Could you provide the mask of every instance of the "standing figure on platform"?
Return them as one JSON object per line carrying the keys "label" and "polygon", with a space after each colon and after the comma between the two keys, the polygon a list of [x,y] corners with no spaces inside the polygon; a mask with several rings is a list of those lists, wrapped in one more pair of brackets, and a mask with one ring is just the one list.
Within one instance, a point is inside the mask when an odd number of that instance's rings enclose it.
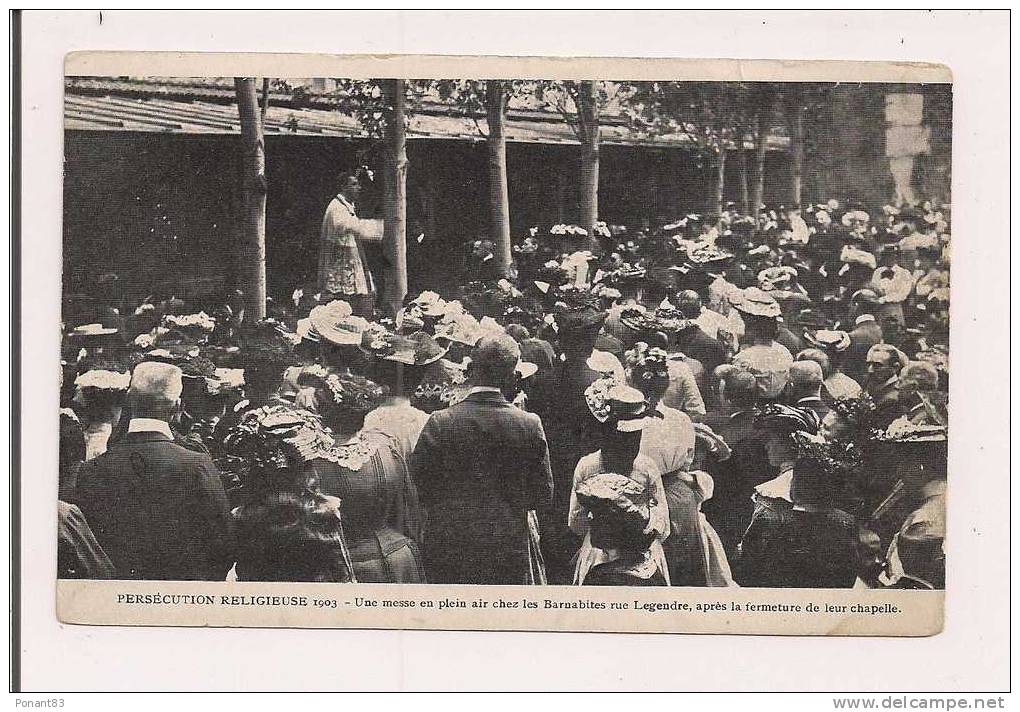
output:
{"label": "standing figure on platform", "polygon": [[376,288],[372,273],[368,268],[364,242],[381,242],[383,234],[383,220],[358,218],[355,205],[364,188],[364,181],[371,181],[371,172],[364,168],[359,169],[342,173],[338,181],[340,189],[327,206],[321,227],[318,277],[318,286],[324,300],[341,299],[350,303],[356,315],[369,318],[373,316],[376,294]]}

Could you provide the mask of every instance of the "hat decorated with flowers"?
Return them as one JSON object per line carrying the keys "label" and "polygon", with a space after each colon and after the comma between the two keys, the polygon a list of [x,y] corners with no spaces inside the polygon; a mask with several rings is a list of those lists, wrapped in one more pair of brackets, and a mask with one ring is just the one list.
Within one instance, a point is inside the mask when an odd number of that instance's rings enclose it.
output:
{"label": "hat decorated with flowers", "polygon": [[589,410],[598,422],[615,426],[618,432],[634,432],[644,429],[652,417],[661,417],[657,410],[651,408],[642,392],[637,389],[622,383],[613,378],[602,378],[593,382],[585,391],[585,398]]}
{"label": "hat decorated with flowers", "polygon": [[623,475],[609,472],[596,474],[581,481],[577,486],[576,495],[580,503],[590,510],[594,509],[609,508],[638,518],[646,523],[649,516],[648,506],[650,494],[643,485]]}
{"label": "hat decorated with flowers", "polygon": [[631,330],[640,333],[646,333],[652,331],[657,331],[662,328],[659,320],[642,305],[633,305],[625,308],[620,312],[619,320],[622,325]]}
{"label": "hat decorated with flowers", "polygon": [[165,328],[197,333],[202,334],[210,334],[215,328],[216,324],[216,320],[203,311],[197,313],[182,315],[168,314],[163,317],[162,324]]}
{"label": "hat decorated with flowers", "polygon": [[789,434],[795,432],[802,431],[812,434],[816,433],[820,424],[818,417],[814,411],[806,408],[799,408],[777,403],[770,403],[758,409],[755,416],[755,424],[770,431]]}
{"label": "hat decorated with flowers", "polygon": [[863,392],[857,396],[835,398],[831,409],[842,418],[856,431],[862,431],[870,428],[871,419],[876,409],[874,401],[869,394]]}
{"label": "hat decorated with flowers", "polygon": [[758,283],[760,288],[765,291],[771,291],[785,287],[791,280],[797,276],[797,270],[790,266],[773,266],[760,271],[757,276]]}
{"label": "hat decorated with flowers", "polygon": [[300,468],[304,463],[317,459],[338,460],[333,437],[319,417],[309,411],[285,405],[273,405],[250,410],[244,413],[224,438],[225,457],[231,462],[231,471],[244,481],[261,480],[279,473]]}
{"label": "hat decorated with flowers", "polygon": [[417,331],[408,335],[394,333],[378,325],[374,325],[365,334],[361,349],[371,355],[383,360],[413,366],[424,366],[433,363],[446,355],[450,347],[441,345],[435,338],[423,331]]}
{"label": "hat decorated with flowers", "polygon": [[335,408],[350,412],[366,413],[375,408],[387,392],[386,388],[366,378],[351,374],[337,373],[320,365],[316,364],[302,369],[297,382],[302,385],[310,385],[328,396],[328,404]]}
{"label": "hat decorated with flowers", "polygon": [[478,320],[471,314],[465,311],[448,310],[435,325],[435,337],[471,346],[475,344],[482,334],[481,327]]}
{"label": "hat decorated with flowers", "polygon": [[668,361],[670,356],[663,348],[651,347],[644,341],[637,343],[630,349],[625,352],[624,357],[626,367],[631,373],[633,378],[637,380],[651,380],[657,378],[669,379]]}

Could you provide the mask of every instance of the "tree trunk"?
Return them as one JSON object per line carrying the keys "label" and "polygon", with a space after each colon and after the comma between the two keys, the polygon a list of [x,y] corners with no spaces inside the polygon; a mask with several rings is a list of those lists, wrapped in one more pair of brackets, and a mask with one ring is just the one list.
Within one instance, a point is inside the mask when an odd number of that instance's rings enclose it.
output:
{"label": "tree trunk", "polygon": [[792,157],[791,174],[791,190],[790,199],[793,206],[800,206],[802,198],[803,176],[803,167],[805,150],[804,141],[804,108],[798,97],[794,97],[788,105],[788,118]]}
{"label": "tree trunk", "polygon": [[748,170],[747,153],[744,144],[744,132],[741,128],[738,132],[738,150],[737,154],[738,162],[738,180],[740,207],[743,215],[750,215],[750,202],[748,176]]}
{"label": "tree trunk", "polygon": [[767,147],[767,118],[764,111],[759,111],[756,118],[755,143],[755,181],[751,198],[752,204],[752,214],[755,218],[756,229],[761,227],[760,213],[764,199],[765,175],[765,162]]}
{"label": "tree trunk", "polygon": [[386,168],[383,247],[388,266],[386,272],[384,303],[389,314],[394,315],[400,308],[407,291],[406,245],[406,178],[407,168],[405,114],[405,82],[402,78],[383,81],[383,89],[390,112],[385,124]]}
{"label": "tree trunk", "polygon": [[502,83],[498,80],[487,80],[486,85],[486,98],[488,133],[487,141],[490,212],[490,233],[494,243],[496,263],[501,273],[508,274],[512,258],[506,156],[506,141],[504,132],[506,96]]}
{"label": "tree trunk", "polygon": [[235,78],[235,90],[238,106],[242,148],[242,223],[238,274],[241,288],[244,292],[247,315],[253,320],[260,320],[266,317],[266,246],[265,239],[267,183],[265,173],[266,163],[264,138],[256,89],[253,78]]}
{"label": "tree trunk", "polygon": [[578,120],[581,145],[580,174],[581,187],[580,196],[580,226],[585,228],[593,239],[593,228],[598,219],[599,155],[600,132],[595,80],[580,82],[578,93]]}
{"label": "tree trunk", "polygon": [[727,150],[725,146],[721,146],[717,156],[712,210],[718,221],[723,211],[724,205],[725,179],[725,174],[727,159]]}

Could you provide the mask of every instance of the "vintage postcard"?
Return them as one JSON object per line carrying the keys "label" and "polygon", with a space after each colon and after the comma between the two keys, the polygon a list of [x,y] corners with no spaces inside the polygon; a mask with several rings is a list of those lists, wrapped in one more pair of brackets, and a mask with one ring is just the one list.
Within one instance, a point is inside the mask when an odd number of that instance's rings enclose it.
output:
{"label": "vintage postcard", "polygon": [[943,629],[947,476],[953,77],[946,66],[892,63],[85,52],[67,55],[64,82],[63,268],[59,463],[57,616],[75,624],[923,636]]}

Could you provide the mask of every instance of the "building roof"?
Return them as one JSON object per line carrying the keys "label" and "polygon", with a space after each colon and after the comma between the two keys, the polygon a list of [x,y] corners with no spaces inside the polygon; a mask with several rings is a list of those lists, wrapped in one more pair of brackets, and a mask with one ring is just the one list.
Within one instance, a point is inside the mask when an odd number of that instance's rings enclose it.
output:
{"label": "building roof", "polygon": [[[105,131],[180,134],[238,134],[240,130],[232,79],[216,78],[198,79],[104,78],[70,77],[65,80],[65,129],[72,131]],[[279,135],[368,138],[368,134],[354,117],[337,110],[338,100],[327,93],[301,92],[298,97],[291,93],[271,92],[264,128],[267,136]],[[447,103],[425,101],[410,114],[407,135],[408,140],[433,139],[483,141],[487,129],[484,117],[471,116]],[[574,131],[558,113],[524,106],[511,106],[508,112],[505,131],[507,141],[521,143],[578,144]],[[635,130],[619,117],[604,114],[601,128],[601,142],[608,145],[635,145],[664,148],[689,146],[694,142],[687,134],[651,135]],[[786,136],[770,135],[768,141],[770,150],[783,149],[789,144]]]}

